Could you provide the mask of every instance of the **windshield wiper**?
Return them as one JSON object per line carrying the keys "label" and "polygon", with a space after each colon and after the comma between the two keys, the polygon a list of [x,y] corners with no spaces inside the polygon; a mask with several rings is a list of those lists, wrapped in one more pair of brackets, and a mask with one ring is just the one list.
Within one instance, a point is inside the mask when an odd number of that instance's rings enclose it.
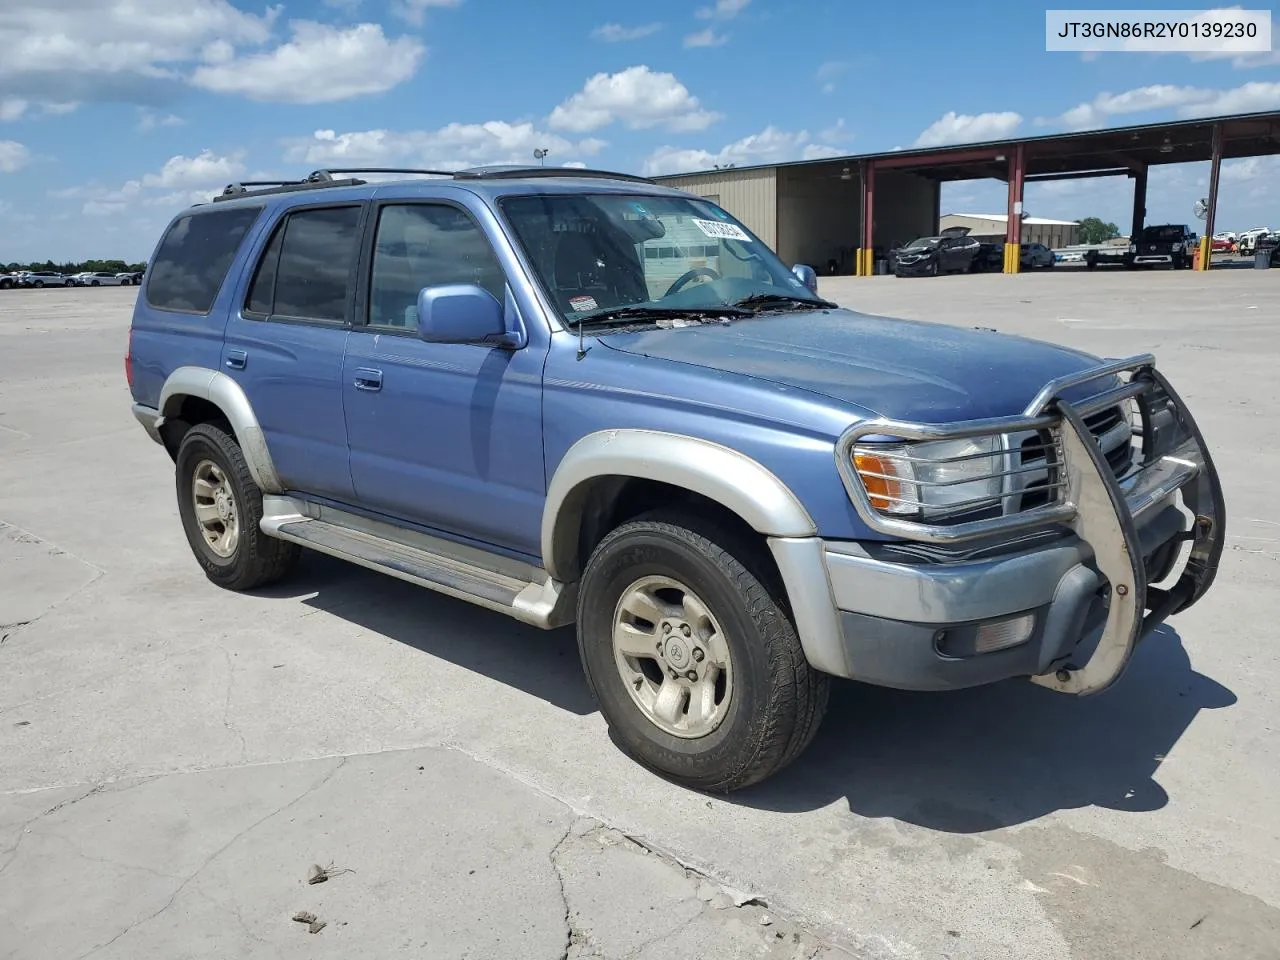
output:
{"label": "windshield wiper", "polygon": [[569,320],[571,326],[577,328],[589,324],[601,323],[606,324],[622,321],[674,318],[720,318],[749,316],[751,311],[735,305],[696,307],[668,307],[648,305],[631,305],[623,307],[603,309]]}
{"label": "windshield wiper", "polygon": [[793,306],[798,309],[828,309],[837,308],[838,304],[819,298],[811,298],[779,293],[758,293],[740,299],[733,302],[732,306],[743,308],[752,308],[776,306]]}

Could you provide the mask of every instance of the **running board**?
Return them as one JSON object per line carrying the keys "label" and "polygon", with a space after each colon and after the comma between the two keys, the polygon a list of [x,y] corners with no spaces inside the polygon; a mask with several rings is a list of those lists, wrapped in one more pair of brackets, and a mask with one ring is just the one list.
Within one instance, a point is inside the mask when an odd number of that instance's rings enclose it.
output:
{"label": "running board", "polygon": [[573,602],[566,587],[539,568],[453,542],[285,496],[263,496],[264,515],[260,525],[263,534],[300,545],[507,615],[525,623],[548,630],[573,622]]}

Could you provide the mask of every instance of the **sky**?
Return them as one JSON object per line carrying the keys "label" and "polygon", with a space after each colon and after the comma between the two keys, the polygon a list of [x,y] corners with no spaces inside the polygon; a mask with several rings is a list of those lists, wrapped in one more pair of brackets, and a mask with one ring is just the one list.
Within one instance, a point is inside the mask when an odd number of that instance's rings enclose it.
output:
{"label": "sky", "polygon": [[[636,3],[529,4],[500,0],[288,0],[270,5],[242,0],[0,0],[0,262],[100,258],[147,259],[171,216],[237,179],[300,177],[319,167],[369,165],[457,168],[491,162],[534,162],[534,149],[547,149],[546,163],[656,174],[972,141],[1280,108],[1280,52],[1218,57],[1185,54],[1045,52],[1045,7],[1016,0],[869,4],[860,0],[652,0]],[[1280,161],[1271,157],[1223,164],[1218,229],[1280,228]],[[1132,183],[1122,178],[1028,185],[1024,210],[1030,215],[1066,219],[1097,215],[1127,227]],[[1190,207],[1207,192],[1207,163],[1152,169],[1147,222],[1194,222]],[[1003,211],[1006,187],[996,181],[944,185],[943,212]]]}

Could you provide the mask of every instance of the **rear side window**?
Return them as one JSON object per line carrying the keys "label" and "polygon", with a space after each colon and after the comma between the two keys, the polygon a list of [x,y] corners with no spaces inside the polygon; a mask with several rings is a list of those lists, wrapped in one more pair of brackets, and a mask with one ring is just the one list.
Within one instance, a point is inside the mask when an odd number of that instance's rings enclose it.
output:
{"label": "rear side window", "polygon": [[147,303],[156,309],[201,314],[209,312],[246,233],[260,214],[263,207],[236,207],[229,209],[189,214],[174,222],[161,242],[150,267],[146,293]]}
{"label": "rear side window", "polygon": [[305,209],[288,214],[277,228],[258,265],[246,302],[246,311],[257,315],[332,322],[344,322],[353,265],[357,257],[361,209],[358,205],[341,207]]}

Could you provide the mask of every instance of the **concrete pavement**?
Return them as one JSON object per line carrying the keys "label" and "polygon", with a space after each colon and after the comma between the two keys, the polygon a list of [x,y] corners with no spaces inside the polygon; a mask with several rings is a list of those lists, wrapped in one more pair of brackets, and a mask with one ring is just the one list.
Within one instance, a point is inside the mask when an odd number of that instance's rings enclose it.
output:
{"label": "concrete pavement", "polygon": [[[547,632],[312,554],[288,582],[249,597],[217,591],[199,574],[178,526],[170,462],[131,419],[121,365],[133,290],[27,291],[0,294],[0,523],[0,740],[0,958],[352,955],[357,956],[806,956],[839,948],[865,957],[1269,957],[1280,940],[1280,774],[1274,762],[1280,520],[1269,494],[1280,471],[1274,370],[1280,345],[1268,318],[1280,273],[1075,274],[1060,270],[1043,276],[824,280],[824,294],[867,311],[992,326],[1116,355],[1153,349],[1200,419],[1227,485],[1229,548],[1214,594],[1143,646],[1123,682],[1099,698],[1076,702],[1021,683],[946,695],[914,695],[841,683],[818,741],[794,767],[752,791],[711,799],[654,779],[615,750],[586,692],[571,631]],[[352,870],[315,886],[304,882],[312,863]],[[328,925],[314,935],[290,916],[311,910]]]}

